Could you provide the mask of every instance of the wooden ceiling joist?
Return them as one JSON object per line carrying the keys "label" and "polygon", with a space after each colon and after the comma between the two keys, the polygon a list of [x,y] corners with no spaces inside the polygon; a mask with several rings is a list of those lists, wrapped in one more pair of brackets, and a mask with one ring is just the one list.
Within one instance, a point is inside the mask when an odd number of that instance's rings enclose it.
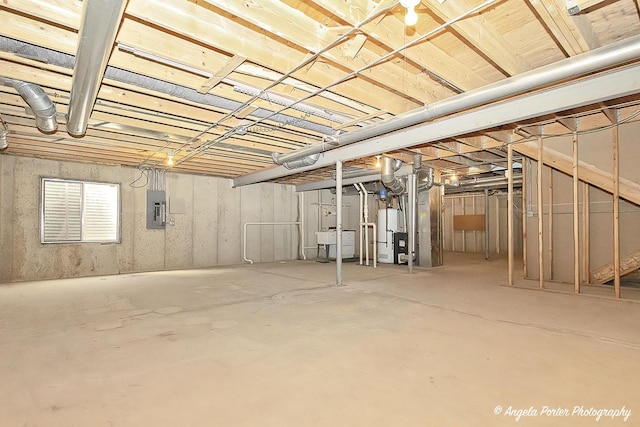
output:
{"label": "wooden ceiling joist", "polygon": [[[271,152],[284,153],[323,141],[331,133],[348,133],[416,109],[583,52],[640,34],[637,0],[574,0],[580,13],[569,16],[566,0],[528,0],[524,8],[521,0],[483,1],[421,1],[417,8],[419,22],[411,28],[403,24],[405,9],[394,0],[253,0],[242,2],[215,0],[129,0],[108,65],[120,74],[119,80],[104,78],[84,138],[71,138],[64,128],[83,7],[81,0],[7,0],[0,5],[0,76],[39,85],[57,106],[59,129],[53,136],[40,133],[26,103],[13,87],[0,86],[0,114],[10,130],[7,149],[1,153],[132,166],[164,167],[169,151],[179,163],[171,170],[247,180],[257,174],[279,182],[298,183],[330,178],[333,168],[326,163],[338,154],[327,152],[318,162],[319,169],[275,178]],[[626,94],[625,98],[565,111],[547,111],[546,115],[472,134],[443,133],[443,141],[426,134],[422,143],[414,132],[415,146],[407,146],[403,139],[386,146],[390,153],[411,163],[414,152],[422,153],[424,163],[463,171],[472,164],[491,162],[504,165],[503,147],[514,139],[513,129],[543,124],[549,134],[575,132],[577,118],[584,129],[606,126],[635,114],[640,94]],[[370,147],[356,159],[350,150],[346,167],[373,168],[378,151]],[[276,120],[264,116],[278,111],[283,114]],[[268,87],[268,96],[253,98]]]}

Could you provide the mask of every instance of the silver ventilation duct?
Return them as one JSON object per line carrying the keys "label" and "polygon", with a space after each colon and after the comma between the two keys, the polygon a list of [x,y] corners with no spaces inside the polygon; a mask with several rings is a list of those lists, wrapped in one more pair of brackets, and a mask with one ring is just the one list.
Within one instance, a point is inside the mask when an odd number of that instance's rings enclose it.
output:
{"label": "silver ventilation duct", "polygon": [[[541,89],[547,86],[637,60],[640,56],[640,35],[638,35],[533,70],[436,102],[352,132],[325,138],[338,146],[343,146],[372,138],[404,128],[427,122],[444,116],[491,103],[506,98]],[[280,164],[327,150],[326,141],[293,151],[279,157]]]}
{"label": "silver ventilation duct", "polygon": [[288,169],[293,169],[305,166],[313,165],[318,159],[320,154],[318,152],[317,154],[311,155],[300,159],[285,163],[282,165]]}
{"label": "silver ventilation duct", "polygon": [[7,86],[13,87],[20,95],[29,106],[35,116],[36,125],[39,130],[44,133],[52,133],[56,131],[58,127],[57,118],[56,120],[57,113],[55,105],[44,91],[38,86],[32,83],[28,83],[23,81],[0,77],[0,83]]}
{"label": "silver ventilation duct", "polygon": [[[445,194],[453,194],[478,191],[486,189],[494,190],[507,188],[508,180],[506,177],[489,177],[485,178],[474,178],[462,180],[454,184],[445,184]],[[513,177],[513,183],[516,187],[522,185],[522,175],[518,175]]]}
{"label": "silver ventilation duct", "polygon": [[402,163],[400,160],[394,159],[387,157],[382,157],[381,174],[381,180],[384,185],[392,194],[399,195],[403,194],[405,191],[405,185],[401,179],[395,176],[395,172],[401,167]]}
{"label": "silver ventilation duct", "polygon": [[93,109],[122,18],[127,0],[92,0],[83,2],[83,14],[79,34],[78,48],[73,73],[69,107],[67,118],[67,130],[70,135],[77,136],[83,136],[86,132],[89,118]]}
{"label": "silver ventilation duct", "polygon": [[8,147],[7,136],[9,132],[6,130],[0,130],[0,150],[6,149]]}
{"label": "silver ventilation duct", "polygon": [[417,173],[418,187],[418,191],[429,190],[434,184],[434,178],[435,176],[434,169],[430,167],[423,168]]}

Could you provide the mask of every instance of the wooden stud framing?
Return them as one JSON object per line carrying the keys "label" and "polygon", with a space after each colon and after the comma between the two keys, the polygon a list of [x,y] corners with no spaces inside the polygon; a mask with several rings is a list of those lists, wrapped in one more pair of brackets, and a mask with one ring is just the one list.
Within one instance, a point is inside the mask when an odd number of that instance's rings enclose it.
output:
{"label": "wooden stud framing", "polygon": [[513,147],[511,143],[508,146],[507,160],[508,182],[508,257],[508,284],[513,287],[514,283],[514,244],[513,240],[514,234],[514,224],[513,217],[514,213],[513,204]]}
{"label": "wooden stud framing", "polygon": [[548,276],[549,280],[553,280],[554,272],[553,238],[553,169],[549,167],[548,182],[548,221],[547,225],[548,233],[548,247],[549,267],[549,271]]}
{"label": "wooden stud framing", "polygon": [[583,283],[590,283],[590,213],[589,185],[587,183],[583,183],[583,195],[582,199],[583,203],[582,218],[582,231],[581,235],[582,239],[582,264],[583,268],[582,279]]}
{"label": "wooden stud framing", "polygon": [[[462,235],[462,252],[466,252],[466,232],[467,231],[463,230],[461,231]],[[461,197],[460,201],[462,208],[462,215],[466,215],[466,199],[462,198]]]}
{"label": "wooden stud framing", "polygon": [[[476,215],[476,197],[475,194],[472,198],[472,215]],[[475,252],[477,252],[477,234],[476,230],[473,230],[474,249],[472,250]]]}
{"label": "wooden stud framing", "polygon": [[620,299],[620,246],[619,207],[620,192],[619,189],[619,127],[618,120],[619,112],[616,110],[616,124],[613,129],[613,229],[614,251],[614,287],[615,297]]}
{"label": "wooden stud framing", "polygon": [[544,287],[544,256],[543,225],[544,227],[543,218],[544,213],[543,210],[543,186],[542,186],[544,162],[543,161],[543,140],[542,136],[538,136],[538,153],[537,176],[537,197],[538,229],[538,246],[539,268],[539,285],[542,290]]}

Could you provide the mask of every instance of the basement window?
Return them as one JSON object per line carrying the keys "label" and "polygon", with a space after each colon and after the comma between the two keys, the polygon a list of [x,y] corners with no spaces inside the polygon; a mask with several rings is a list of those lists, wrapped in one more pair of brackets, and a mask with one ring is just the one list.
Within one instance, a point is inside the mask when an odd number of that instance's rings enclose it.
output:
{"label": "basement window", "polygon": [[117,184],[43,178],[41,188],[41,243],[74,243],[81,242],[120,243],[120,185]]}

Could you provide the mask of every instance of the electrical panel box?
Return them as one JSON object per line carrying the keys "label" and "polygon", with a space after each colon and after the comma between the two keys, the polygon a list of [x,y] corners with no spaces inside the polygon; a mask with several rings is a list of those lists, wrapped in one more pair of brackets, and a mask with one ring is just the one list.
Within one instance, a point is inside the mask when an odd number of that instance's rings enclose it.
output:
{"label": "electrical panel box", "polygon": [[165,191],[161,191],[147,190],[147,210],[146,214],[147,224],[147,229],[164,229],[166,225],[166,196]]}

